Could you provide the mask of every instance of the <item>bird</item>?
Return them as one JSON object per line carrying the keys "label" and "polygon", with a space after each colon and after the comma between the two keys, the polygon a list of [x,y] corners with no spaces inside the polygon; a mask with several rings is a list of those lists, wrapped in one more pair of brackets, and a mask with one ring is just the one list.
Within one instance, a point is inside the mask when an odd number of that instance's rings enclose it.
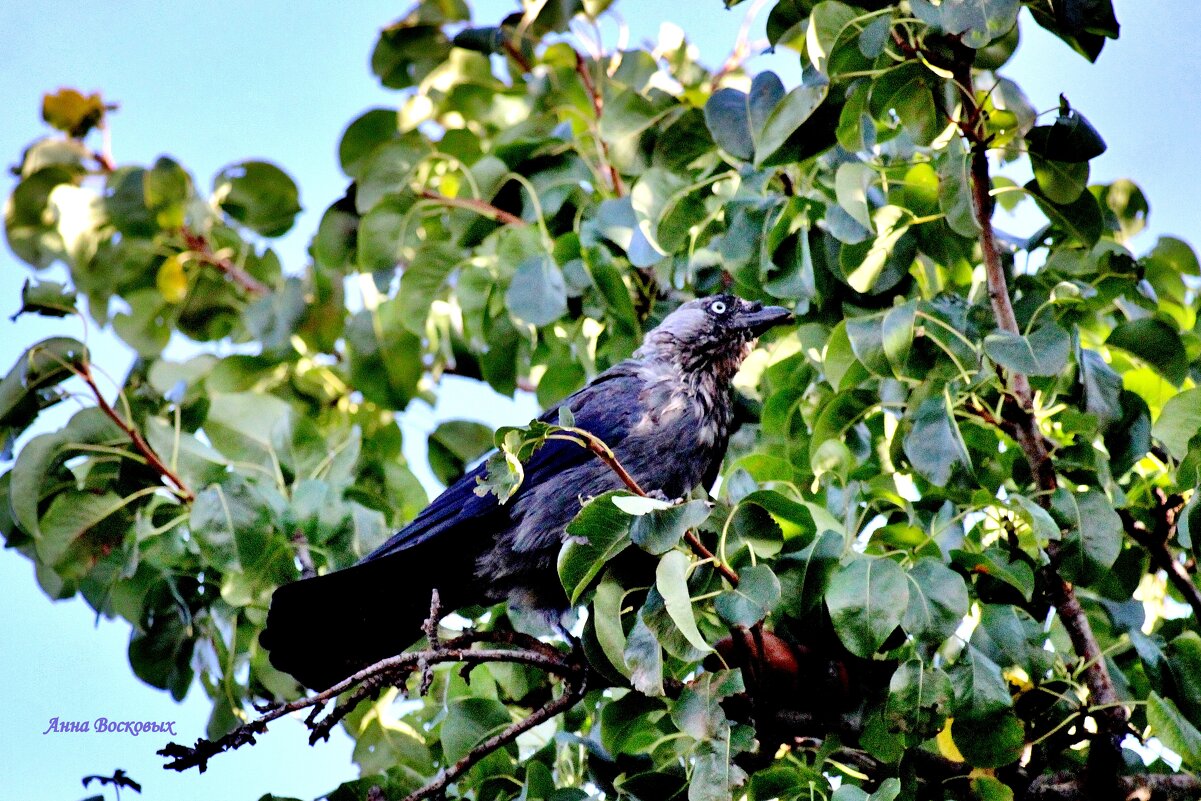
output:
{"label": "bird", "polygon": [[[448,611],[482,603],[506,602],[555,620],[570,606],[556,573],[556,561],[569,524],[585,500],[624,486],[617,474],[590,451],[571,442],[547,441],[525,461],[523,482],[505,502],[481,489],[486,461],[450,485],[408,524],[354,566],[279,586],[273,594],[260,644],[268,651],[271,664],[313,690],[323,691],[373,663],[399,653],[419,639],[430,612],[431,590],[438,589],[442,608]],[[732,380],[762,333],[795,319],[787,309],[722,294],[685,301],[646,334],[639,349],[546,412],[540,419],[554,425],[563,406],[569,410],[576,426],[600,438],[637,483],[659,497],[679,498],[698,487],[711,488],[719,474],[734,420],[735,401]]]}

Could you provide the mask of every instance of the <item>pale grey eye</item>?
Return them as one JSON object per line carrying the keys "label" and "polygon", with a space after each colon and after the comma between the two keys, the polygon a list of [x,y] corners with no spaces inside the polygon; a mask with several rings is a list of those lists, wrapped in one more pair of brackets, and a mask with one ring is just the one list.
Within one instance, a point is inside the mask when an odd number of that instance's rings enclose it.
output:
{"label": "pale grey eye", "polygon": [[724,314],[727,308],[726,304],[722,301],[717,301],[710,305],[710,309],[716,314]]}

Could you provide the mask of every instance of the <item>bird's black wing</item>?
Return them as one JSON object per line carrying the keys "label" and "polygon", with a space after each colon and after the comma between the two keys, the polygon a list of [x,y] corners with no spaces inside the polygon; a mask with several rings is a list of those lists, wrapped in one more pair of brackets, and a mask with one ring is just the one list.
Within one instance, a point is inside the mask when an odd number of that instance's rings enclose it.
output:
{"label": "bird's black wing", "polygon": [[[552,440],[542,445],[523,465],[524,477],[521,485],[505,505],[500,505],[495,494],[477,495],[475,491],[485,473],[485,464],[479,465],[452,484],[436,498],[412,521],[364,559],[366,561],[389,556],[452,531],[464,521],[476,521],[502,514],[508,520],[507,510],[531,488],[595,457],[590,451],[572,442]],[[620,443],[641,414],[640,392],[641,382],[630,365],[623,363],[600,375],[591,383],[547,411],[538,419],[556,424],[561,406],[570,409],[575,419],[575,425],[597,436],[613,449]]]}

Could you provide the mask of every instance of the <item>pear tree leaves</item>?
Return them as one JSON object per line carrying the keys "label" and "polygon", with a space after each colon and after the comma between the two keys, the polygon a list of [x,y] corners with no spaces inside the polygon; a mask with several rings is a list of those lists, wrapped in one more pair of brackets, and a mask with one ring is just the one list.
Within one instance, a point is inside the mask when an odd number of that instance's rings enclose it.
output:
{"label": "pear tree leaves", "polygon": [[[462,796],[576,799],[565,778],[587,776],[605,796],[768,799],[816,790],[839,799],[869,797],[847,773],[833,793],[828,748],[780,758],[749,706],[798,713],[836,731],[854,708],[862,746],[892,771],[867,777],[885,801],[924,776],[915,748],[965,760],[976,795],[1004,797],[1004,771],[1034,741],[1061,765],[1071,743],[1080,659],[1056,618],[1045,632],[1043,581],[1063,578],[1077,590],[1133,722],[1197,767],[1196,620],[1143,615],[1133,592],[1146,584],[1175,597],[1122,522],[1166,520],[1161,504],[1181,502],[1165,546],[1178,563],[1197,551],[1201,434],[1194,250],[1181,238],[1138,241],[1155,201],[1128,179],[1101,185],[1089,162],[1107,150],[1100,132],[1063,99],[1057,116],[1036,119],[1015,83],[980,76],[1001,68],[1019,44],[1018,7],[1090,60],[1119,32],[1110,1],[914,0],[909,3],[778,2],[768,12],[768,40],[802,54],[799,82],[701,52],[667,25],[655,45],[594,57],[578,40],[608,2],[534,2],[505,19],[475,19],[463,0],[427,0],[379,31],[370,69],[396,100],[355,116],[336,147],[348,184],[312,232],[312,263],[283,264],[264,241],[291,232],[301,207],[295,168],[235,154],[207,192],[169,155],[147,165],[105,163],[96,130],[114,110],[100,96],[65,88],[44,98],[46,133],[16,159],[4,220],[10,250],[33,270],[59,271],[27,286],[4,314],[63,328],[23,353],[0,382],[0,531],[53,599],[81,595],[96,611],[131,623],[130,669],[180,698],[197,673],[214,703],[213,731],[228,729],[249,698],[297,691],[256,644],[273,588],[296,577],[299,536],[321,573],[351,564],[415,516],[429,497],[407,463],[398,421],[411,404],[469,392],[471,380],[551,406],[622,361],[680,303],[720,291],[796,308],[799,325],[766,333],[732,381],[739,394],[726,461],[708,465],[673,440],[625,465],[640,476],[669,460],[694,460],[712,497],[666,502],[584,482],[564,503],[574,519],[536,557],[554,565],[566,604],[583,610],[582,650],[594,669],[593,709],[547,722],[542,746],[519,764],[511,747],[494,753],[455,782]],[[492,664],[434,668],[430,694],[409,698],[398,719],[372,705],[346,718],[365,777],[333,794],[403,796],[558,689],[536,669]],[[435,478],[449,484],[486,457],[476,494],[496,496],[500,515],[524,515],[524,460],[550,436],[579,436],[565,405],[557,423],[500,429],[441,417],[425,442]],[[1024,239],[994,231],[1020,333],[999,330],[982,271],[983,193],[1008,210],[1031,198],[1047,224]],[[75,377],[88,358],[75,315],[116,331],[141,361],[100,383],[110,414]],[[990,183],[975,187],[966,103],[947,66],[956,56],[972,60]],[[1046,440],[1059,490],[1040,492],[1017,435],[1027,413]],[[461,609],[481,626],[537,625],[514,608]],[[773,643],[766,665],[739,661],[729,643],[753,643],[756,631]],[[87,406],[63,424],[41,413],[68,396]],[[129,431],[196,496],[175,491]],[[712,417],[690,386],[684,415]],[[1015,184],[1012,159],[1028,158],[1032,181]],[[1028,379],[1034,405],[1022,409],[1015,375]],[[178,346],[203,353],[174,362]]]}

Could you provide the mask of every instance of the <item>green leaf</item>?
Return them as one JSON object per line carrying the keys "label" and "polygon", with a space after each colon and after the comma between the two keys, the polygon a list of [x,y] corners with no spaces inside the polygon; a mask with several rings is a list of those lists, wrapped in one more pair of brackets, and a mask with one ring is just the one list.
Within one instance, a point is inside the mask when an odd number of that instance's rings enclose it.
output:
{"label": "green leaf", "polygon": [[991,547],[980,553],[973,553],[961,550],[951,550],[952,561],[968,571],[992,577],[1016,589],[1028,601],[1032,598],[1034,587],[1034,570],[1025,562],[1016,559],[1011,561],[1007,552],[998,547]]}
{"label": "green leaf", "polygon": [[342,135],[338,150],[339,163],[347,177],[357,178],[364,161],[378,146],[399,136],[399,117],[396,109],[374,108],[363,113],[350,123]]}
{"label": "green leaf", "polygon": [[1106,149],[1105,142],[1084,116],[1074,109],[1069,109],[1060,114],[1051,126],[1035,126],[1026,135],[1029,152],[1043,160],[1052,160],[1067,163],[1084,163],[1103,154]]}
{"label": "green leaf", "polygon": [[1085,412],[1095,416],[1103,426],[1121,418],[1122,414],[1121,406],[1122,378],[1107,364],[1099,353],[1082,347],[1078,352],[1079,378],[1083,388]]}
{"label": "green leaf", "polygon": [[1087,247],[1092,247],[1098,242],[1104,229],[1104,222],[1098,202],[1091,192],[1083,192],[1072,202],[1065,204],[1057,203],[1044,194],[1035,180],[1031,180],[1023,187],[1035,200],[1039,207],[1056,228]]}
{"label": "green leaf", "polygon": [[907,574],[910,583],[908,604],[900,625],[909,635],[938,644],[950,637],[956,630],[968,612],[969,599],[966,585],[962,577],[944,565],[941,560],[930,557],[923,557],[917,561]]}
{"label": "green leaf", "polygon": [[1060,572],[1067,581],[1083,584],[1100,583],[1106,576],[1121,551],[1123,536],[1122,521],[1105,495],[1096,489],[1088,489],[1083,492],[1074,492],[1061,487],[1052,495],[1050,512],[1066,533],[1063,539]]}
{"label": "green leaf", "polygon": [[[980,720],[992,717],[1011,708],[1013,701],[1000,667],[977,648],[969,644],[958,661],[949,670],[955,690],[956,704],[954,714],[957,720]],[[962,748],[961,741],[956,737],[956,744]]]}
{"label": "green leaf", "polygon": [[433,301],[438,298],[448,277],[458,265],[462,252],[447,243],[435,242],[420,248],[412,259],[402,269],[398,296],[399,306],[398,313],[404,326],[412,333],[421,336],[425,334],[425,325]]}
{"label": "green leaf", "polygon": [[677,546],[687,530],[703,523],[709,517],[709,506],[705,501],[696,500],[662,509],[652,509],[637,515],[630,528],[630,537],[635,544],[652,554],[664,554]]}
{"label": "green leaf", "polygon": [[350,316],[345,325],[346,352],[352,384],[369,400],[385,408],[403,409],[416,393],[418,383],[423,373],[421,338],[405,328],[399,299],[392,299],[384,302],[373,310],[365,309]]}
{"label": "green leaf", "polygon": [[954,419],[949,397],[944,394],[925,399],[912,414],[912,427],[903,440],[903,448],[906,456],[916,470],[937,486],[945,486],[951,477],[953,468],[957,464],[968,470],[972,467],[971,460],[957,424]]}
{"label": "green leaf", "polygon": [[722,593],[715,599],[715,606],[719,616],[728,624],[738,626],[750,626],[762,620],[776,607],[781,597],[781,583],[769,566],[762,564],[744,568],[739,573],[739,582],[737,587]]}
{"label": "green leaf", "polygon": [[892,730],[903,735],[909,743],[916,744],[937,734],[945,722],[953,699],[953,689],[950,677],[942,669],[926,667],[919,659],[910,659],[899,666],[893,674],[889,684],[889,693],[884,710],[884,718]]}
{"label": "green leaf", "polygon": [[1026,746],[1026,733],[1023,721],[1013,712],[1003,712],[986,718],[966,717],[956,717],[952,723],[952,738],[967,762],[979,768],[996,768],[1011,764],[1021,758]]}
{"label": "green leaf", "polygon": [[698,629],[689,593],[687,578],[690,568],[690,558],[680,550],[670,550],[661,557],[656,572],[656,586],[663,599],[668,614],[690,645],[700,651],[705,652],[712,650]]}
{"label": "green leaf", "polygon": [[[882,124],[891,124],[890,113],[895,113],[910,137],[918,145],[929,145],[942,128],[929,83],[930,72],[918,62],[909,62],[886,72],[872,82],[869,106],[872,116]],[[883,28],[886,34],[891,24],[890,18],[880,17],[877,22],[887,23]]]}
{"label": "green leaf", "polygon": [[1019,0],[945,0],[937,6],[927,0],[910,0],[914,14],[927,23],[961,39],[962,43],[973,49],[980,49],[1010,31],[1016,24],[1020,5]]}
{"label": "green leaf", "polygon": [[122,504],[121,497],[112,492],[95,494],[68,490],[55,496],[40,521],[40,536],[35,536],[35,544],[39,560],[46,565],[56,565],[63,557],[74,542],[120,508]]}
{"label": "green leaf", "polygon": [[850,318],[845,321],[845,330],[855,355],[868,370],[879,377],[903,376],[913,341],[916,308],[911,304],[902,304],[880,314]]}
{"label": "green leaf", "polygon": [[262,235],[269,237],[281,236],[292,227],[296,215],[301,211],[298,190],[293,180],[280,168],[270,163],[258,161],[247,161],[224,168],[215,178],[213,193],[222,210],[236,220]]}
{"label": "green leaf", "polygon": [[685,687],[671,709],[671,719],[679,730],[695,740],[710,741],[725,737],[728,732],[729,724],[720,703],[722,699],[745,691],[742,674],[737,669],[703,673]]}
{"label": "green leaf", "polygon": [[465,757],[471,749],[489,737],[504,730],[513,720],[506,706],[495,699],[467,696],[454,699],[448,704],[446,718],[441,722],[440,737],[446,759],[453,762]]}
{"label": "green leaf", "polygon": [[427,443],[428,458],[435,476],[445,485],[449,485],[464,474],[467,465],[477,460],[493,447],[493,432],[489,427],[479,423],[461,420],[443,422],[430,434]]}
{"label": "green leaf", "polygon": [[1201,388],[1194,388],[1174,395],[1167,401],[1151,429],[1153,437],[1163,443],[1174,458],[1183,460],[1189,451],[1189,441],[1201,431]]}
{"label": "green leaf", "polygon": [[806,34],[806,51],[815,69],[822,73],[827,73],[831,56],[835,48],[847,29],[859,15],[853,8],[835,0],[824,0],[813,7]]}
{"label": "green leaf", "polygon": [[986,337],[983,344],[985,354],[995,362],[1011,372],[1034,376],[1052,376],[1060,374],[1066,367],[1071,348],[1071,337],[1064,329],[1052,322],[1039,327],[1027,337],[1001,330],[996,331]]}
{"label": "green leaf", "polygon": [[611,491],[588,501],[567,527],[569,538],[563,545],[558,558],[558,572],[560,580],[572,604],[576,603],[591,582],[617,554],[630,545],[629,530],[631,518],[613,503],[614,498],[629,496],[627,492]]}
{"label": "green leaf", "polygon": [[703,189],[694,188],[686,178],[653,166],[643,174],[631,191],[630,199],[640,230],[649,243],[660,253],[667,254],[677,251],[687,242],[690,229],[704,218],[707,212],[702,200]]}
{"label": "green leaf", "polygon": [[1143,360],[1179,388],[1188,375],[1189,360],[1179,334],[1173,326],[1157,318],[1142,318],[1121,323],[1111,331],[1106,341],[1106,346],[1120,348]]}
{"label": "green leaf", "polygon": [[1016,505],[1027,522],[1040,545],[1061,538],[1061,531],[1049,513],[1040,505],[1023,495],[1015,495],[1010,498],[1012,504]]}
{"label": "green leaf", "polygon": [[10,319],[14,320],[22,314],[31,313],[51,317],[63,317],[74,313],[76,295],[75,291],[58,282],[46,281],[31,282],[26,280],[21,289],[21,307]]}
{"label": "green leaf", "polygon": [[792,90],[780,100],[757,132],[754,150],[754,163],[757,169],[769,163],[776,164],[798,160],[787,152],[789,141],[814,114],[826,98],[828,86],[824,84],[814,85],[803,84]]}
{"label": "green leaf", "polygon": [[662,648],[640,613],[627,638],[624,659],[628,674],[635,689],[647,696],[662,696],[664,692],[663,685],[663,659]]}
{"label": "green leaf", "polygon": [[72,446],[80,444],[111,444],[124,441],[124,436],[114,423],[97,408],[88,408],[76,413],[66,428],[56,432],[38,435],[29,440],[22,449],[12,469],[8,501],[13,520],[28,534],[36,538],[40,536],[39,515],[39,504],[50,484],[49,475],[54,467],[70,453]]}
{"label": "green leaf", "polygon": [[864,162],[845,162],[838,167],[835,178],[836,195],[840,206],[855,220],[861,224],[865,229],[872,230],[873,226],[867,199],[867,191],[873,184],[876,178],[876,171]]}
{"label": "green leaf", "polygon": [[1180,755],[1184,763],[1194,771],[1201,770],[1201,734],[1194,725],[1187,720],[1172,701],[1152,692],[1149,697],[1146,713],[1148,722],[1154,735],[1168,748]]}
{"label": "green leaf", "polygon": [[785,89],[778,76],[768,71],[755,75],[749,93],[729,88],[720,89],[709,98],[704,109],[705,122],[715,142],[733,157],[750,162],[761,150],[759,162],[773,155],[758,144],[767,133],[765,128],[770,120],[775,117],[769,143],[777,149],[812,111],[811,104],[815,107],[820,101],[811,90],[807,93],[794,91],[795,97],[789,101],[777,117],[774,113],[785,98]]}
{"label": "green leaf", "polygon": [[1087,161],[1073,163],[1046,159],[1031,152],[1031,163],[1038,187],[1051,202],[1059,204],[1069,204],[1076,200],[1087,187],[1089,175],[1089,165]]}
{"label": "green leaf", "polygon": [[838,568],[838,564],[843,552],[844,538],[831,530],[823,530],[807,547],[797,552],[783,555],[774,565],[781,585],[781,598],[780,609],[786,614],[799,619],[804,617],[821,602],[830,578]]}
{"label": "green leaf", "polygon": [[908,605],[909,593],[908,581],[904,572],[897,563],[889,559],[857,558],[831,576],[825,598],[835,630],[843,644],[852,654],[869,659],[900,624]]}
{"label": "green leaf", "polygon": [[938,198],[940,210],[945,214],[946,223],[955,233],[974,240],[979,234],[980,228],[973,205],[970,172],[971,154],[963,151],[961,147],[955,146],[944,154],[938,162],[939,189]]}
{"label": "green leaf", "polygon": [[525,259],[517,268],[505,296],[507,307],[517,319],[538,327],[546,326],[562,317],[567,311],[567,294],[566,283],[562,272],[549,255],[541,255]]}
{"label": "green leaf", "polygon": [[627,592],[608,572],[598,585],[595,592],[591,611],[597,638],[603,652],[612,666],[624,676],[629,677],[629,669],[626,665],[624,654],[627,645],[627,641],[621,618],[622,608]]}

